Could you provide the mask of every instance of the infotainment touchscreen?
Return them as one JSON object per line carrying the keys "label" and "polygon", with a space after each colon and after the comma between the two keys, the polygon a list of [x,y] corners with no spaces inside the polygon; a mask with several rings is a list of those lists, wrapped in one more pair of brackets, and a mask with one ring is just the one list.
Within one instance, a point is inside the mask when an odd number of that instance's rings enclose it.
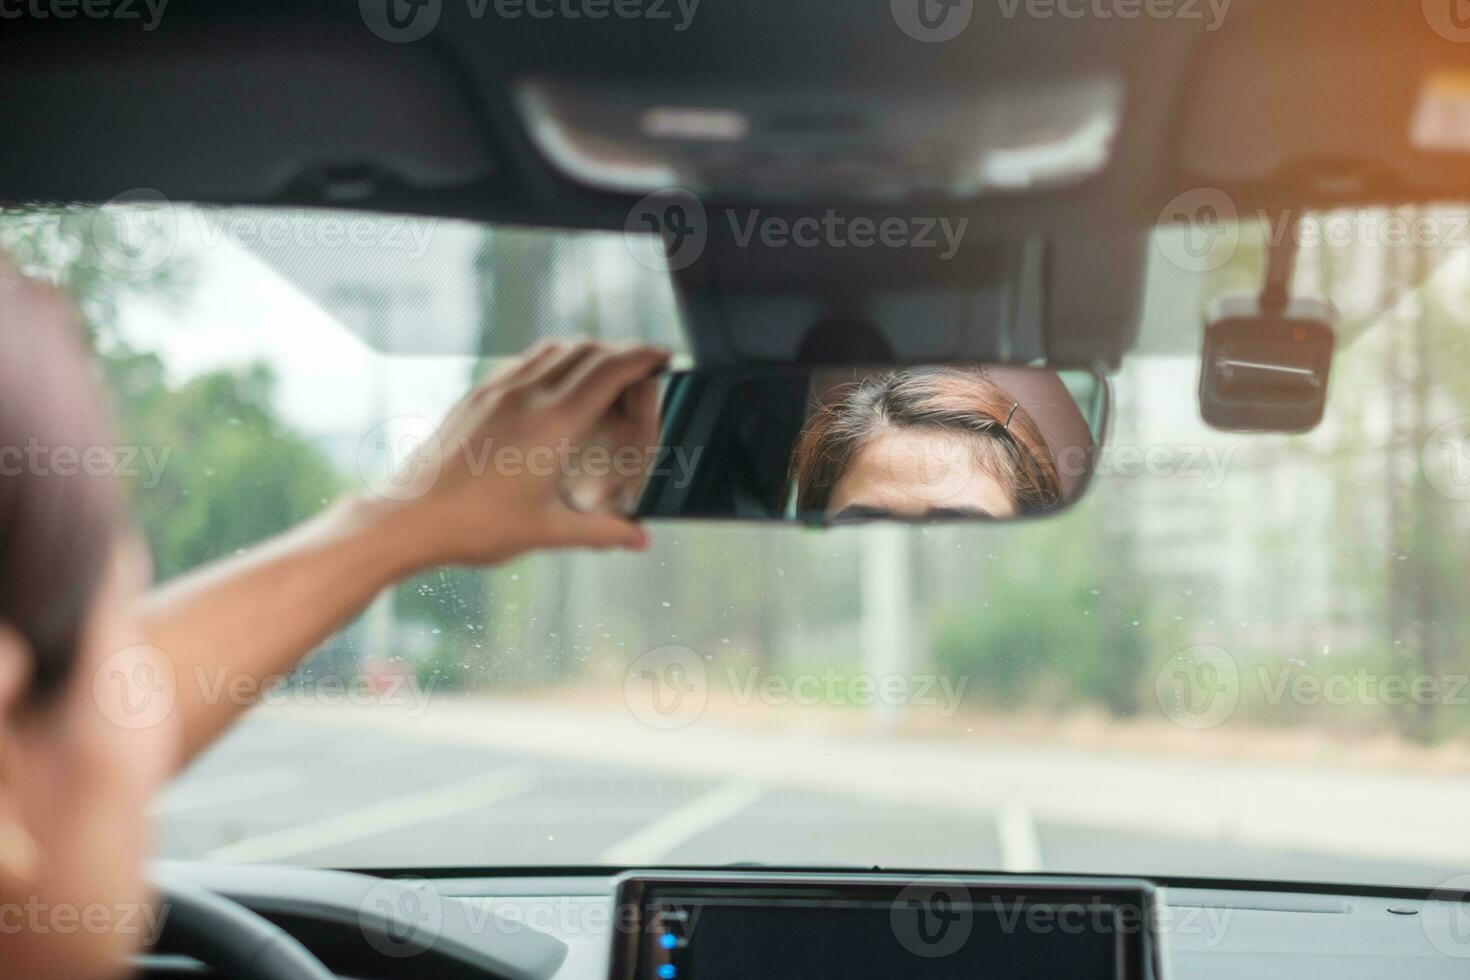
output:
{"label": "infotainment touchscreen", "polygon": [[618,892],[620,928],[613,960],[613,980],[733,980],[737,978],[949,978],[1011,980],[1154,980],[1153,890],[1146,882],[1044,879],[869,876],[850,878],[796,875],[687,877],[633,874],[622,879]]}

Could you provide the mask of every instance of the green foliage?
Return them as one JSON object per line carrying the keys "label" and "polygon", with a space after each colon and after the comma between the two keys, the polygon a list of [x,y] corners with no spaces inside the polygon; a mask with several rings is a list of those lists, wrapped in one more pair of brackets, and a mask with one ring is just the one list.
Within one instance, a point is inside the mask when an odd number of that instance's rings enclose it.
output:
{"label": "green foliage", "polygon": [[[1087,504],[1068,515],[1027,527],[1024,536],[1005,531],[973,584],[973,599],[937,608],[932,619],[932,654],[940,670],[971,678],[968,690],[976,697],[998,707],[1017,708],[1032,703],[1096,703],[1118,716],[1137,713],[1139,682],[1153,653],[1142,586],[1117,564],[1123,550],[1115,546],[1111,552],[1095,547],[1090,529],[1096,522],[1096,504]],[[1098,558],[1109,552],[1115,561],[1105,566]]]}
{"label": "green foliage", "polygon": [[[134,511],[152,547],[159,577],[168,577],[257,542],[314,514],[339,491],[337,480],[319,451],[281,423],[272,410],[274,380],[266,367],[257,365],[240,372],[214,372],[196,377],[175,391],[156,383],[143,398],[123,399],[120,425],[124,442],[168,453],[161,481],[154,487],[134,486]],[[157,374],[152,355],[131,355],[127,362],[113,365],[113,375]]]}
{"label": "green foliage", "polygon": [[416,659],[419,684],[427,690],[456,690],[475,686],[482,680],[477,669],[488,658],[485,649],[485,628],[491,617],[487,602],[484,572],[470,569],[439,569],[416,577],[398,586],[393,593],[392,603],[396,621],[414,630],[424,649]]}

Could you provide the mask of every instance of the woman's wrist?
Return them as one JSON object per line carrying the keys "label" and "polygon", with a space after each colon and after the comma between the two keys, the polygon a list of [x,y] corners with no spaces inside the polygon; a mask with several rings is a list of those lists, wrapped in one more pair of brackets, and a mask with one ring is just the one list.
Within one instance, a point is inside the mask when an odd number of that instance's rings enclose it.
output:
{"label": "woman's wrist", "polygon": [[386,587],[420,572],[444,563],[444,558],[437,547],[416,501],[399,501],[371,495],[349,495],[337,501],[322,515],[329,533],[354,550],[366,567],[374,570],[380,587]]}

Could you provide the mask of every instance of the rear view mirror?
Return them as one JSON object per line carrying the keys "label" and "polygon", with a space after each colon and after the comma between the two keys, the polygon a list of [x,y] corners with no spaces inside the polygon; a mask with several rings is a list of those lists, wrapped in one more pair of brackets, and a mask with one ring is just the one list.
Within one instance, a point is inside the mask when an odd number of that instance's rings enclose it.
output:
{"label": "rear view mirror", "polygon": [[762,366],[671,373],[666,377],[661,405],[662,442],[635,511],[642,518],[789,520],[820,524],[868,520],[1015,519],[1054,511],[1077,500],[1090,478],[1106,415],[1108,391],[1104,378],[1089,372],[1059,372],[1035,368],[952,366],[886,368]]}

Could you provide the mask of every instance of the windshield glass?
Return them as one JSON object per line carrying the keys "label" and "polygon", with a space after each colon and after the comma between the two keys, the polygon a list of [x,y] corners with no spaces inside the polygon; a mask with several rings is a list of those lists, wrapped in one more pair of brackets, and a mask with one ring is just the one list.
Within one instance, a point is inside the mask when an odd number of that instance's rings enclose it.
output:
{"label": "windshield glass", "polygon": [[[1414,215],[1446,231],[1434,242],[1379,233],[1401,213],[1331,215],[1305,224],[1298,291],[1332,300],[1344,314],[1326,423],[1308,436],[1223,435],[1198,421],[1198,356],[1203,309],[1222,292],[1259,288],[1265,230],[1259,221],[1227,226],[1202,247],[1167,229],[1151,241],[1142,343],[1114,380],[1116,407],[1097,479],[1080,505],[1055,518],[1013,524],[833,529],[683,523],[654,526],[649,555],[540,554],[490,571],[439,570],[396,587],[330,640],[156,802],[164,856],[351,867],[756,863],[1088,872],[1438,884],[1470,858],[1462,821],[1470,806],[1467,572],[1470,552],[1470,270],[1457,212]],[[670,282],[638,263],[621,235],[491,229],[461,223],[324,212],[160,208],[23,210],[0,216],[0,249],[78,296],[120,416],[117,460],[161,580],[256,543],[348,492],[372,491],[419,432],[502,357],[546,335],[642,338],[682,348]],[[214,677],[179,678],[223,698],[240,696]]]}

